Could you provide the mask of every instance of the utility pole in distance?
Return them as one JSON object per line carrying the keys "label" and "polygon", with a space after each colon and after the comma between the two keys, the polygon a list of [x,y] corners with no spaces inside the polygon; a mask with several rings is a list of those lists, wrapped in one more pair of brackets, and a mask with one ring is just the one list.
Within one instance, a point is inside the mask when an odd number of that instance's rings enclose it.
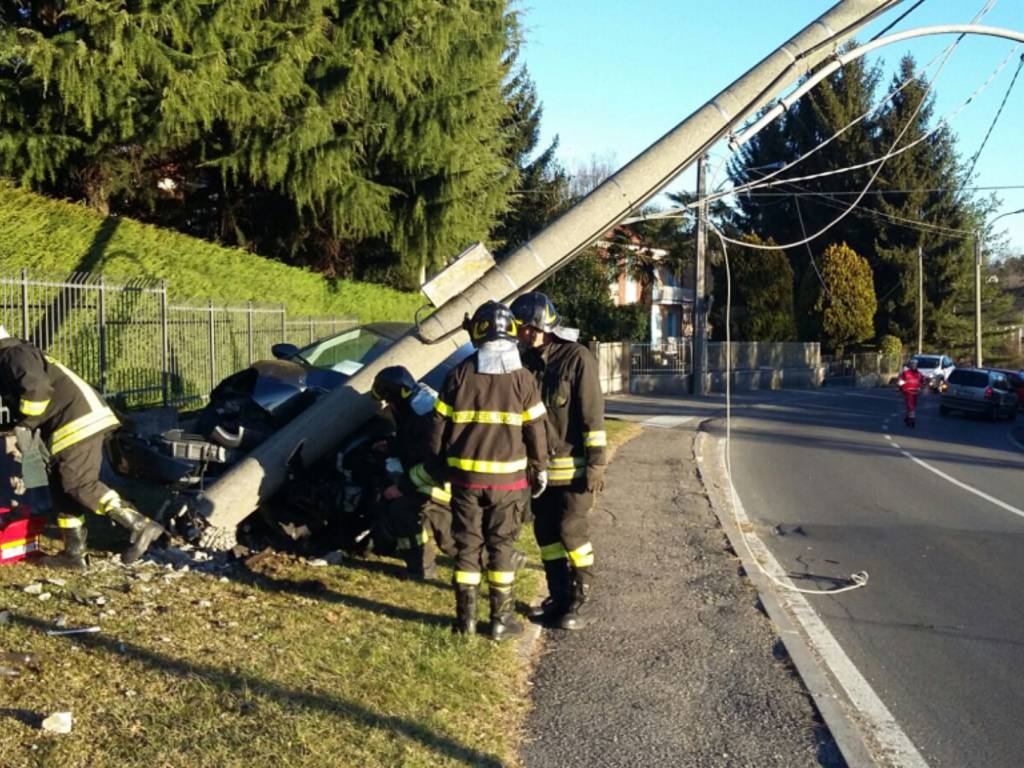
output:
{"label": "utility pole in distance", "polygon": [[982,348],[982,328],[981,305],[982,288],[981,283],[982,249],[980,231],[976,231],[974,239],[975,284],[975,367],[979,368],[983,365]]}
{"label": "utility pole in distance", "polygon": [[706,224],[707,212],[706,185],[706,156],[701,155],[697,162],[697,178],[698,214],[696,236],[696,250],[694,280],[692,364],[692,394],[705,395],[706,326],[705,299],[705,258],[707,234]]}
{"label": "utility pole in distance", "polygon": [[918,252],[918,328],[917,353],[923,354],[923,249],[919,245]]}

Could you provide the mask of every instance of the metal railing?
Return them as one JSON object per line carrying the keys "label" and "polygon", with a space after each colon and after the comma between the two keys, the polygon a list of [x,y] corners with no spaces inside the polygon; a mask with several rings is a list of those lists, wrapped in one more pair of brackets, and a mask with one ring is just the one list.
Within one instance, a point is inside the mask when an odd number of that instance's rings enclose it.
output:
{"label": "metal railing", "polygon": [[689,374],[692,368],[692,338],[668,338],[658,343],[652,344],[630,343],[630,374],[637,376],[677,376]]}
{"label": "metal railing", "polygon": [[79,272],[64,279],[39,278],[23,270],[18,276],[0,275],[0,321],[11,334],[32,341],[51,356],[68,365],[108,399],[125,408],[162,404],[179,406],[203,401],[222,378],[270,355],[270,346],[286,340],[301,346],[359,323],[355,318],[288,318],[285,305],[255,304],[222,307],[209,300],[170,303],[166,283],[149,280],[110,281],[102,276]]}

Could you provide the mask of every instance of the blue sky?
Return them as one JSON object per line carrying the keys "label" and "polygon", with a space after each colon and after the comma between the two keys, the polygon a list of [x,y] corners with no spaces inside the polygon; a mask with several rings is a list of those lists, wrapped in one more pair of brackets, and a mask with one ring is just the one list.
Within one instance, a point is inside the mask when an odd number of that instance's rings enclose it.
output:
{"label": "blue sky", "polygon": [[[618,169],[834,3],[814,0],[667,0],[522,0],[519,8],[527,42],[523,55],[543,104],[543,144],[559,135],[561,161],[569,168],[588,164],[594,157]],[[1022,185],[1022,189],[999,189],[1000,213],[1024,208],[1024,74],[1023,70],[975,169],[979,186]],[[970,36],[961,43],[936,82],[935,120],[952,112],[986,79],[1014,47],[1014,42]],[[1022,46],[989,87],[951,123],[962,156],[969,157],[978,149],[1014,74]],[[968,22],[984,4],[984,0],[927,0],[892,31],[937,24]],[[911,52],[923,66],[954,38],[944,35],[909,41],[883,49],[878,55],[890,71],[904,53]],[[1024,31],[1024,0],[999,0],[981,23]],[[1012,252],[1024,253],[1024,218],[1024,214],[1003,218],[996,226],[1008,233]],[[863,42],[913,4],[908,0],[857,35]],[[679,180],[682,186],[693,188],[693,174],[688,172]],[[712,152],[720,156],[726,150],[721,145]]]}

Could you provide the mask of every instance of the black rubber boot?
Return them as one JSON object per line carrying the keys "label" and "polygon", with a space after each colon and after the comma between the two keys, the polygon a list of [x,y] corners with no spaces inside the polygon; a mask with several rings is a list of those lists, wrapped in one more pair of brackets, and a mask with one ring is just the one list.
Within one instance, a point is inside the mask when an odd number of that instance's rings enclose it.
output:
{"label": "black rubber boot", "polygon": [[406,564],[407,574],[410,578],[420,580],[429,580],[435,578],[437,574],[436,557],[436,550],[431,542],[427,541],[426,543],[401,552],[402,558]]}
{"label": "black rubber boot", "polygon": [[522,634],[524,629],[522,624],[515,619],[514,606],[514,589],[510,586],[499,590],[493,584],[490,589],[490,639],[497,641],[501,641],[513,638]]}
{"label": "black rubber boot", "polygon": [[456,584],[456,616],[453,631],[459,634],[471,635],[476,633],[476,621],[479,589],[477,585]]}
{"label": "black rubber boot", "polygon": [[88,568],[85,556],[87,535],[87,530],[84,525],[61,529],[63,549],[59,554],[41,557],[39,564],[45,567],[57,568],[75,571],[81,573],[86,572]]}
{"label": "black rubber boot", "polygon": [[561,558],[553,560],[543,561],[549,596],[539,606],[530,610],[530,618],[542,624],[557,625],[569,609],[571,601],[571,577],[567,558]]}
{"label": "black rubber boot", "polygon": [[112,520],[130,531],[130,544],[121,555],[121,561],[128,566],[138,560],[148,549],[153,542],[166,533],[165,529],[154,521],[142,515],[131,507],[121,505],[112,507],[106,513]]}
{"label": "black rubber boot", "polygon": [[561,619],[559,625],[563,630],[576,630],[583,629],[594,621],[592,597],[593,575],[591,568],[572,568],[572,599],[569,609]]}

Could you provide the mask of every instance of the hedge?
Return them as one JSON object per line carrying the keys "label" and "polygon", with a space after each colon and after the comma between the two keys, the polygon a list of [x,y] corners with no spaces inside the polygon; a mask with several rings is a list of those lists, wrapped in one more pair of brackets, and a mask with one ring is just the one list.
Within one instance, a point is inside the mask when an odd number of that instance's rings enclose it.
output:
{"label": "hedge", "polygon": [[112,279],[146,278],[167,280],[169,294],[176,299],[204,298],[222,304],[243,304],[248,301],[285,304],[290,316],[356,316],[362,323],[383,320],[412,320],[416,309],[427,302],[423,296],[369,283],[328,278],[301,268],[289,266],[236,248],[227,248],[179,233],[119,216],[102,216],[82,206],[37,195],[0,180],[0,271],[11,273],[25,268],[35,275],[57,276],[80,272],[102,273]]}

